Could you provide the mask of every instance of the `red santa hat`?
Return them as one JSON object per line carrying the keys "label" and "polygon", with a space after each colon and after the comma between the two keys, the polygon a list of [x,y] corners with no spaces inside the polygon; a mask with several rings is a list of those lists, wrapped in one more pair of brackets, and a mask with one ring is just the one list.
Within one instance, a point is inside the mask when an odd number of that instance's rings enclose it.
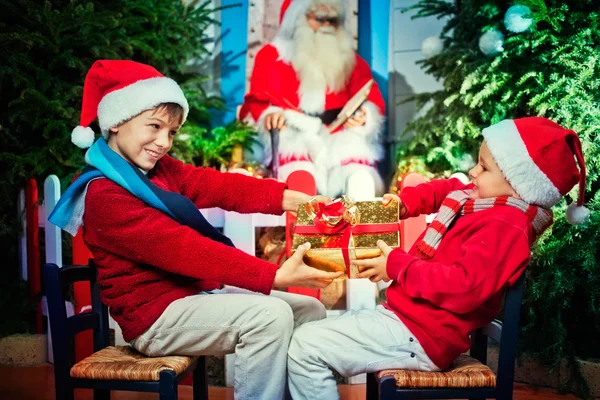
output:
{"label": "red santa hat", "polygon": [[567,211],[567,220],[572,224],[582,224],[589,216],[589,210],[583,207],[586,182],[586,170],[579,137],[574,131],[566,129],[548,119],[539,117],[528,117],[519,119],[502,121],[483,130],[482,134],[494,159],[507,180],[524,201],[547,208],[551,208],[578,183],[579,193],[578,201],[571,204]]}
{"label": "red santa hat", "polygon": [[280,16],[280,25],[279,36],[285,39],[291,39],[295,30],[298,19],[301,15],[304,15],[311,10],[311,8],[321,5],[326,6],[340,18],[340,22],[343,23],[345,16],[345,12],[344,5],[342,0],[284,0],[281,7]]}
{"label": "red santa hat", "polygon": [[291,3],[291,0],[284,0],[281,7],[280,14],[279,23],[281,24],[284,16]]}
{"label": "red santa hat", "polygon": [[108,137],[109,129],[118,125],[145,111],[153,108],[163,103],[176,103],[183,108],[183,122],[186,118],[189,110],[188,103],[179,85],[173,80],[164,76],[151,66],[127,60],[98,60],[92,66],[86,76],[84,84],[82,108],[80,119],[80,125],[73,130],[71,136],[72,142],[82,149],[92,146],[94,139],[94,131],[88,126],[97,118],[104,138]]}

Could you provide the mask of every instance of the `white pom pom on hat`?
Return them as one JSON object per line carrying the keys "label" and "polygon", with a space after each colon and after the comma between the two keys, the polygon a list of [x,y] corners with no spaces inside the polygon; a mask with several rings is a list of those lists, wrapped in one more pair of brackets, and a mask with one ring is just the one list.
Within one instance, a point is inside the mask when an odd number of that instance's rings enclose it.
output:
{"label": "white pom pom on hat", "polygon": [[581,206],[577,205],[577,202],[572,202],[568,207],[566,213],[566,218],[570,225],[578,225],[586,222],[590,215],[590,211],[585,206]]}
{"label": "white pom pom on hat", "polygon": [[71,141],[78,147],[83,149],[88,148],[93,144],[95,137],[94,131],[89,127],[78,126],[71,132]]}

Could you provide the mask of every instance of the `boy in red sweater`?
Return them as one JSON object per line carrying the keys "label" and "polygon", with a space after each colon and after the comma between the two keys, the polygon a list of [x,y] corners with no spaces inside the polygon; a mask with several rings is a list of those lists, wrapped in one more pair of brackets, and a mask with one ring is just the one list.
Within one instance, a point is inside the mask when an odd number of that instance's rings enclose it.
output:
{"label": "boy in red sweater", "polygon": [[[150,356],[175,355],[204,355],[236,353],[235,399],[280,399],[284,396],[288,344],[294,328],[302,323],[325,318],[325,309],[316,299],[271,290],[273,286],[324,287],[339,275],[316,270],[304,264],[301,258],[309,246],[304,247],[281,267],[256,258],[236,249],[230,241],[207,222],[197,209],[213,207],[244,213],[280,214],[308,201],[308,195],[286,189],[283,183],[185,165],[167,154],[180,127],[187,117],[188,104],[179,85],[149,66],[129,61],[96,61],[86,76],[80,126],[73,131],[72,141],[80,147],[91,147],[86,154],[87,168],[65,193],[51,216],[50,220],[74,235],[83,223],[83,237],[97,264],[102,299],[121,328],[125,339],[137,350]],[[94,133],[88,126],[97,116],[103,137],[94,143]]]}
{"label": "boy in red sweater", "polygon": [[[473,182],[466,186],[456,179],[439,180],[402,190],[399,197],[401,208],[399,218],[408,218],[424,214],[438,213],[436,218],[408,252],[378,243],[384,254],[377,259],[352,261],[363,271],[357,276],[375,281],[393,281],[387,290],[387,301],[373,310],[352,311],[336,319],[329,319],[305,324],[294,332],[288,355],[289,385],[294,398],[327,400],[340,398],[330,368],[348,376],[388,369],[405,369],[433,371],[447,368],[453,360],[470,347],[469,334],[492,321],[499,313],[505,288],[515,283],[528,265],[531,245],[552,223],[551,208],[579,182],[579,199],[569,207],[567,215],[571,223],[582,223],[589,214],[583,206],[585,186],[585,167],[579,139],[575,133],[543,118],[534,117],[502,121],[483,130],[484,141],[480,150],[478,163],[469,173]],[[382,201],[387,204],[395,195],[386,195]]]}

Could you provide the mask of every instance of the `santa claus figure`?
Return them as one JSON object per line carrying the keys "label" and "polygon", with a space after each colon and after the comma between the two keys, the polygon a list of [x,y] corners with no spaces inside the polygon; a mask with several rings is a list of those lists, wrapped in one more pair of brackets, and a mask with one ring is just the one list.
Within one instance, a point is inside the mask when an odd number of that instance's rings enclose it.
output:
{"label": "santa claus figure", "polygon": [[293,171],[306,170],[315,177],[319,193],[335,197],[347,191],[348,181],[354,181],[353,187],[381,193],[383,184],[375,166],[384,154],[380,140],[386,106],[377,85],[373,85],[367,99],[358,111],[339,128],[330,132],[328,128],[344,106],[373,77],[369,66],[353,49],[351,36],[344,28],[345,11],[341,0],[284,0],[280,18],[280,29],[274,41],[261,49],[256,56],[249,92],[240,113],[241,119],[251,119],[256,122],[267,165],[272,164],[277,170],[277,177],[284,181]]}

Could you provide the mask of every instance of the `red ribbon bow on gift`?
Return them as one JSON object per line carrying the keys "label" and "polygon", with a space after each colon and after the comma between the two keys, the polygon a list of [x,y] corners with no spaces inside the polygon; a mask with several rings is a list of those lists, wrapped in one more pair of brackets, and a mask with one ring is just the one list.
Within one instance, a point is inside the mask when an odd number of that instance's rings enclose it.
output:
{"label": "red ribbon bow on gift", "polygon": [[353,243],[353,233],[379,233],[399,231],[399,223],[393,223],[360,224],[360,214],[358,208],[354,202],[343,195],[342,199],[337,199],[331,203],[327,204],[319,203],[314,200],[309,201],[305,206],[306,212],[313,220],[314,226],[296,226],[295,231],[300,234],[316,234],[318,233],[330,235],[342,233],[340,244],[348,277],[350,277],[350,256],[349,249]]}

